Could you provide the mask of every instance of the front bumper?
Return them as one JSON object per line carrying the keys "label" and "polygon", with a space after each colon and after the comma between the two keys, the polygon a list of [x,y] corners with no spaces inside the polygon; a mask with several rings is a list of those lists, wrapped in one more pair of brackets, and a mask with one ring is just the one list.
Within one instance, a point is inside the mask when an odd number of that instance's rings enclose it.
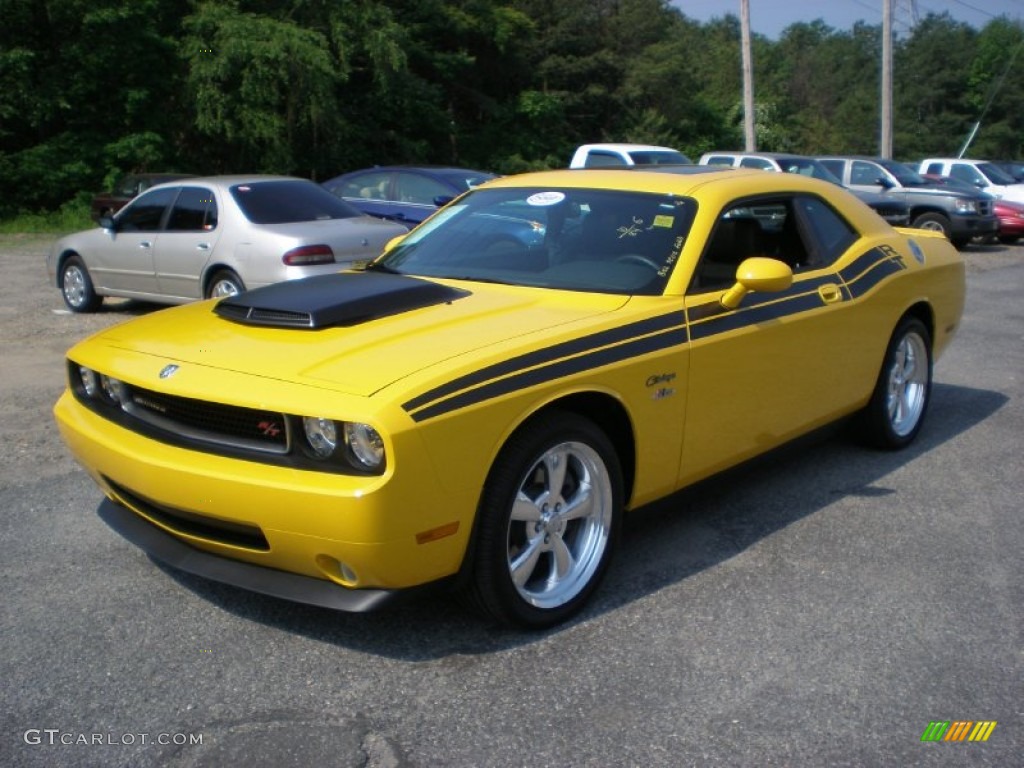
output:
{"label": "front bumper", "polygon": [[997,233],[999,229],[999,219],[994,215],[986,217],[954,215],[950,217],[951,223],[951,237],[978,237]]}
{"label": "front bumper", "polygon": [[128,509],[108,499],[104,499],[97,510],[99,517],[116,532],[154,558],[178,570],[255,592],[300,603],[349,612],[365,612],[380,609],[425,588],[400,590],[368,589],[348,589],[326,580],[277,570],[244,562],[231,560],[193,548],[140,517]]}
{"label": "front bumper", "polygon": [[[182,569],[259,592],[349,610],[364,610],[390,600],[389,592],[434,583],[458,572],[465,553],[477,501],[470,492],[442,494],[427,460],[412,455],[401,473],[380,477],[353,477],[273,466],[171,446],[120,427],[85,408],[67,391],[54,408],[57,423],[67,445],[119,511],[117,521],[132,515],[139,525],[120,524],[111,526],[157,558]],[[148,531],[142,539],[128,531]]]}

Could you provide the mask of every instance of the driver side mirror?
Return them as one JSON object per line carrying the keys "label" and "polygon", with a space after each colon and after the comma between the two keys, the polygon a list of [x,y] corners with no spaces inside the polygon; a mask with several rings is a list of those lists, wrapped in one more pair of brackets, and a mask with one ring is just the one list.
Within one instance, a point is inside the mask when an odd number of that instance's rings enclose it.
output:
{"label": "driver side mirror", "polygon": [[877,184],[885,189],[892,189],[895,185],[892,180],[885,176],[879,176],[876,180],[875,184]]}
{"label": "driver side mirror", "polygon": [[752,257],[743,261],[739,266],[736,273],[736,283],[718,300],[722,307],[729,310],[737,309],[746,294],[752,292],[780,292],[788,289],[793,283],[793,272],[789,265],[779,260],[765,257]]}
{"label": "driver side mirror", "polygon": [[98,220],[98,224],[102,229],[112,231],[116,231],[115,223],[113,217],[109,215],[103,215]]}

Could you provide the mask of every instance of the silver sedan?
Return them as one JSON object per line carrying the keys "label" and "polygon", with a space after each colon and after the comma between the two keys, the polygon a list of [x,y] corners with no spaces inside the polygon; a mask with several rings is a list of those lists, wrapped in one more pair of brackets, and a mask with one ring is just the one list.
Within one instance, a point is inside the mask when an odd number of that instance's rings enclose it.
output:
{"label": "silver sedan", "polygon": [[76,312],[96,311],[106,296],[131,298],[175,305],[203,298],[227,296],[274,282],[332,272],[364,262],[378,255],[391,238],[406,233],[406,227],[364,215],[310,180],[276,176],[223,176],[185,179],[156,186],[137,197],[113,217],[100,218],[100,227],[66,236],[55,243],[47,256],[47,268],[69,309]]}

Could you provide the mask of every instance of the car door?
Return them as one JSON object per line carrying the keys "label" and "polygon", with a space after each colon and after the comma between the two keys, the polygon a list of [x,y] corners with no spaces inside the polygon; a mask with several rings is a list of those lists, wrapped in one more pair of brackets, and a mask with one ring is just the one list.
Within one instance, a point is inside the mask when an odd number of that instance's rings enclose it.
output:
{"label": "car door", "polygon": [[[689,386],[680,481],[688,484],[830,421],[862,393],[863,381],[848,374],[862,365],[866,352],[856,350],[850,333],[863,306],[852,300],[837,269],[859,238],[851,226],[821,198],[804,195],[787,195],[743,200],[722,210],[685,296],[691,340]],[[724,309],[718,300],[733,283],[738,265],[752,255],[784,260],[794,271],[792,287],[780,293],[749,293],[735,310]]]}
{"label": "car door", "polygon": [[90,274],[98,287],[124,293],[151,294],[158,291],[153,254],[154,245],[161,229],[166,212],[177,193],[176,186],[151,189],[139,196],[119,212],[114,220],[114,229],[108,230],[109,240],[89,263]]}
{"label": "car door", "polygon": [[154,261],[160,293],[173,297],[194,299],[201,298],[203,293],[201,281],[205,266],[210,260],[221,232],[218,220],[218,205],[213,189],[205,186],[183,186],[173,203],[164,228],[155,241]]}

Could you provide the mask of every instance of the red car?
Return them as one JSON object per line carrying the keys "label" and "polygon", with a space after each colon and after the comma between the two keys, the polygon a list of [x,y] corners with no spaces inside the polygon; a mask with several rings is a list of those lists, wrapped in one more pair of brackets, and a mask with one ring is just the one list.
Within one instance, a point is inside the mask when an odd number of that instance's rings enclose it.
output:
{"label": "red car", "polygon": [[998,237],[999,241],[1005,244],[1014,244],[1024,235],[1024,204],[1005,200],[997,199],[994,204],[994,212],[999,220],[999,228]]}
{"label": "red car", "polygon": [[113,215],[132,199],[154,185],[189,177],[191,174],[165,173],[144,173],[127,175],[120,179],[111,191],[95,194],[91,204],[91,216],[94,221],[98,221],[100,217]]}

